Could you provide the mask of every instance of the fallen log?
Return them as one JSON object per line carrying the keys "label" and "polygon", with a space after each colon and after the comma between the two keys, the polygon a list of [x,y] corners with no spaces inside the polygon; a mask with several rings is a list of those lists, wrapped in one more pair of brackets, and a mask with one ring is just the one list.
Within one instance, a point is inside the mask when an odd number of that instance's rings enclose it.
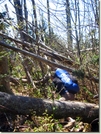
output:
{"label": "fallen log", "polygon": [[65,69],[69,71],[70,72],[72,72],[76,70],[73,68],[69,68],[71,67],[64,66],[58,63],[56,63],[52,61],[48,60],[44,58],[39,55],[29,52],[25,50],[21,50],[20,48],[14,47],[9,45],[4,42],[0,41],[0,46],[2,46],[12,50],[16,52],[18,52],[26,56],[29,56],[36,59],[37,60],[41,62],[43,62],[51,66],[53,66]]}
{"label": "fallen log", "polygon": [[43,99],[34,98],[22,96],[12,95],[2,92],[0,92],[0,111],[5,112],[9,112],[13,114],[22,115],[29,115],[34,114],[38,116],[44,116],[42,115],[46,112],[49,116],[52,115],[55,117],[53,118],[59,119],[69,117],[69,116],[74,118],[79,117],[81,117],[83,121],[90,122],[96,118],[100,117],[99,116],[99,106],[95,104],[90,103],[86,103],[73,101],[55,101]]}
{"label": "fallen log", "polygon": [[[11,46],[1,41],[0,40],[0,45],[7,48],[12,50],[16,52],[19,52],[24,55],[27,56],[34,58],[39,61],[45,63],[50,66],[53,67],[57,67],[62,68],[70,72],[75,72],[76,69],[68,66],[65,66],[61,64],[48,60],[40,56],[33,53],[29,52],[25,50],[22,50],[16,47]],[[97,83],[99,83],[99,79],[94,77],[90,78],[92,77],[90,77],[86,74],[85,73],[85,77],[92,80]]]}

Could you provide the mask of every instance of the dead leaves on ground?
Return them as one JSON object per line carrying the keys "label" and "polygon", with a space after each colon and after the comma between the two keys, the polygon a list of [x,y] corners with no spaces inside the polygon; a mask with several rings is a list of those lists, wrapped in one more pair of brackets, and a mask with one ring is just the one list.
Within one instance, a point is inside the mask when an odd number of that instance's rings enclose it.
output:
{"label": "dead leaves on ground", "polygon": [[[68,117],[68,119],[66,120],[68,120],[66,124],[66,121],[64,122],[65,124],[63,127],[64,132],[91,132],[91,125],[87,123],[79,122],[75,120],[70,117]],[[63,120],[62,123],[63,125]]]}

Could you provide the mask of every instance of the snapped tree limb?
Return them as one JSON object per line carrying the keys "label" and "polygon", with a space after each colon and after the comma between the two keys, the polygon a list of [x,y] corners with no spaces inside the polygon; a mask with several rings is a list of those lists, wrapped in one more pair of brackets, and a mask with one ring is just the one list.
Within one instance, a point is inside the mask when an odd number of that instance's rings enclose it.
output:
{"label": "snapped tree limb", "polygon": [[72,68],[69,67],[65,66],[64,66],[60,64],[56,63],[52,61],[50,61],[36,54],[29,52],[25,50],[22,50],[16,47],[11,46],[1,41],[0,40],[0,45],[5,47],[9,49],[11,49],[16,52],[19,52],[26,56],[29,56],[36,59],[37,60],[45,63],[51,66],[53,66],[65,69],[71,72],[72,72],[76,69]]}
{"label": "snapped tree limb", "polygon": [[[0,45],[6,47],[6,48],[11,49],[16,52],[19,52],[24,55],[27,56],[34,58],[39,61],[43,62],[49,65],[49,66],[62,68],[70,72],[74,72],[75,70],[75,69],[68,66],[67,65],[65,66],[61,64],[54,62],[50,60],[48,60],[38,55],[25,50],[23,50],[19,48],[8,45],[8,44],[1,41],[0,40]],[[100,79],[94,77],[90,78],[91,79],[96,82],[97,82],[98,84],[99,80]],[[85,76],[87,78],[89,78],[89,77],[86,73]]]}
{"label": "snapped tree limb", "polygon": [[[17,43],[29,48],[30,46],[32,48],[33,46],[34,50],[37,46],[37,45],[41,45],[38,47],[40,48],[40,52],[46,54],[48,56],[52,57],[57,60],[62,62],[63,61],[66,63],[70,63],[68,64],[73,65],[74,63],[74,61],[69,59],[66,57],[59,54],[54,50],[47,46],[42,42],[39,42],[36,46],[35,44],[31,45],[30,43],[24,41],[24,42],[21,41],[17,39],[15,39],[5,34],[1,33],[0,32],[1,37],[2,35],[3,37],[15,42],[16,43]],[[35,40],[27,34],[28,33],[22,32],[29,37],[35,42]]]}
{"label": "snapped tree limb", "polygon": [[46,111],[49,116],[52,115],[55,117],[53,118],[57,118],[57,119],[69,117],[69,116],[74,118],[79,117],[81,117],[83,121],[90,122],[94,119],[99,117],[99,106],[95,104],[89,103],[78,102],[72,101],[55,101],[43,99],[34,98],[22,96],[11,95],[3,92],[0,92],[0,111],[7,112],[11,112],[12,114],[16,114],[29,115],[34,114],[38,116],[43,116],[43,115]]}

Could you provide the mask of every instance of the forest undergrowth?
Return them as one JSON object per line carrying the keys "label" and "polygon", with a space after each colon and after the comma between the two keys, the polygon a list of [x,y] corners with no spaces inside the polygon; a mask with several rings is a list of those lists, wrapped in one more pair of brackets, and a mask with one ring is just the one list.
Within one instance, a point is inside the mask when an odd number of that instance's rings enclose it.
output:
{"label": "forest undergrowth", "polygon": [[[91,132],[92,130],[92,125],[86,122],[82,122],[82,118],[78,117],[72,121],[68,121],[67,119],[58,119],[58,120],[53,118],[53,114],[52,116],[48,116],[47,113],[43,113],[45,116],[42,117],[34,115],[31,116],[27,115],[25,116],[21,115],[20,117],[18,114],[15,123],[15,127],[14,132]],[[33,89],[32,85],[27,83],[26,80],[26,76],[24,71],[20,59],[19,61],[19,57],[16,57],[16,62],[14,62],[13,66],[10,65],[12,72],[10,72],[12,76],[19,79],[18,82],[19,83],[14,83],[10,82],[11,88],[13,92],[17,95],[33,97],[38,98],[54,100],[58,100],[60,96],[57,94],[54,99],[52,93],[55,89],[51,80],[50,79],[45,82],[40,82],[40,81],[43,77],[43,76],[39,66],[36,70],[33,66],[32,69],[33,71],[31,75],[36,86],[36,89]],[[80,89],[79,93],[75,96],[75,101],[86,102],[93,103],[98,105],[99,104],[99,100],[98,98],[94,98],[94,95],[99,94],[99,84],[92,80],[85,77],[79,77],[79,72],[78,75],[78,80],[80,88]],[[93,55],[91,58],[91,56],[86,60],[85,58],[85,63],[82,65],[84,69],[84,71],[88,72],[88,76],[92,74],[92,76],[98,77],[99,72],[98,57],[99,56]],[[95,73],[94,75],[94,71],[95,69]]]}

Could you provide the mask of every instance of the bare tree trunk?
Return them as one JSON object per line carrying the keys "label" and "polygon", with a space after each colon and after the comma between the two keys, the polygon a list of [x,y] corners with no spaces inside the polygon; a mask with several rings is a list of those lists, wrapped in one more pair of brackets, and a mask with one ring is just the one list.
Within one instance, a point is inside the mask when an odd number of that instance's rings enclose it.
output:
{"label": "bare tree trunk", "polygon": [[26,33],[28,33],[28,23],[27,25],[28,19],[28,13],[27,9],[26,0],[24,0],[24,11],[26,24],[25,23],[26,27]]}
{"label": "bare tree trunk", "polygon": [[44,113],[47,113],[49,116],[52,115],[55,117],[53,118],[61,119],[59,118],[73,117],[73,118],[80,117],[82,118],[82,120],[89,122],[93,120],[94,119],[99,117],[99,106],[95,104],[89,103],[78,102],[72,101],[55,101],[42,99],[27,97],[20,96],[10,95],[9,94],[0,92],[0,107],[1,105],[0,110],[1,110],[5,112],[8,112],[6,111],[16,114],[29,115],[34,114],[39,116],[43,116]]}
{"label": "bare tree trunk", "polygon": [[[82,60],[81,60],[80,47],[79,33],[78,30],[79,32],[80,28],[80,23],[79,26],[79,30],[77,28],[77,21],[78,15],[78,11],[79,7],[78,9],[79,4],[78,6],[79,3],[75,0],[75,11],[76,9],[75,14],[75,28],[76,40],[77,50],[77,54],[79,58],[80,63],[81,65]],[[79,17],[79,19],[80,19],[80,18]]]}
{"label": "bare tree trunk", "polygon": [[[27,78],[29,84],[30,82],[34,90],[36,87],[30,74],[28,66],[26,66],[29,61],[29,59],[27,63],[27,58],[25,62],[23,59],[23,56],[21,56],[22,64],[23,65]],[[25,65],[25,63],[26,63],[26,64]]]}
{"label": "bare tree trunk", "polygon": [[[0,45],[0,91],[2,92],[6,92],[10,94],[14,94],[13,93],[10,88],[9,79],[10,81],[9,76],[9,71],[8,62],[7,53],[7,49],[3,47]],[[6,29],[6,27],[2,27],[2,23],[0,23],[0,31],[3,33],[5,33]],[[0,41],[4,41],[5,38],[2,37],[2,35],[0,35]],[[7,5],[5,3],[5,7],[8,12],[8,10]],[[7,13],[8,19],[9,17],[9,13]],[[0,19],[1,21],[1,17]]]}
{"label": "bare tree trunk", "polygon": [[91,5],[92,9],[95,19],[96,24],[99,26],[99,15],[98,10],[99,12],[98,7],[99,9],[98,5],[99,1],[97,0],[91,0]]}
{"label": "bare tree trunk", "polygon": [[22,33],[24,25],[23,18],[22,6],[20,2],[20,0],[13,0],[14,4],[14,6],[16,13],[17,21],[19,28],[21,39],[25,38],[24,37],[23,33]]}
{"label": "bare tree trunk", "polygon": [[51,31],[50,18],[50,9],[49,4],[49,0],[47,0],[47,9],[48,21],[48,27],[49,39],[49,45],[52,45],[50,44],[51,42]]}
{"label": "bare tree trunk", "polygon": [[34,21],[35,25],[35,29],[36,39],[36,43],[38,40],[38,31],[37,18],[36,9],[36,5],[34,0],[32,0],[33,8],[33,14],[35,22]]}
{"label": "bare tree trunk", "polygon": [[4,49],[1,45],[0,47],[0,53],[4,53],[2,54],[0,54],[0,91],[2,92],[6,92],[10,94],[13,94],[10,88],[9,79],[9,72],[8,68],[9,70],[8,65],[8,61],[6,55],[7,54],[6,49]]}
{"label": "bare tree trunk", "polygon": [[70,6],[69,0],[66,0],[66,10],[67,24],[67,37],[68,49],[71,50],[72,50],[72,32],[71,23],[71,19]]}
{"label": "bare tree trunk", "polygon": [[[15,11],[16,11],[17,20],[20,32],[20,37],[22,41],[28,41],[29,39],[29,37],[28,37],[24,34],[25,33],[21,31],[26,30],[26,32],[28,32],[28,28],[27,23],[28,16],[26,4],[26,0],[24,0],[24,13],[26,21],[26,24],[24,22],[23,15],[22,6],[20,0],[14,0]],[[28,80],[28,82],[32,84],[33,86],[32,82],[33,83],[31,80],[31,77],[28,76],[32,76],[30,74],[30,72],[27,67],[28,65],[28,63],[29,63],[27,59],[25,59],[23,61],[23,65],[27,65],[26,66],[26,67],[24,66],[23,66]],[[34,8],[35,5],[34,0],[32,0],[33,4],[34,4],[33,7],[35,17],[35,21],[36,27],[35,26],[36,32],[36,38],[37,36],[37,22],[36,17],[35,6]],[[22,48],[25,49],[25,47],[26,46],[22,45]],[[24,28],[24,23],[26,26],[26,29],[24,29]],[[22,57],[24,58],[24,56]],[[27,71],[26,69],[27,68]]]}

